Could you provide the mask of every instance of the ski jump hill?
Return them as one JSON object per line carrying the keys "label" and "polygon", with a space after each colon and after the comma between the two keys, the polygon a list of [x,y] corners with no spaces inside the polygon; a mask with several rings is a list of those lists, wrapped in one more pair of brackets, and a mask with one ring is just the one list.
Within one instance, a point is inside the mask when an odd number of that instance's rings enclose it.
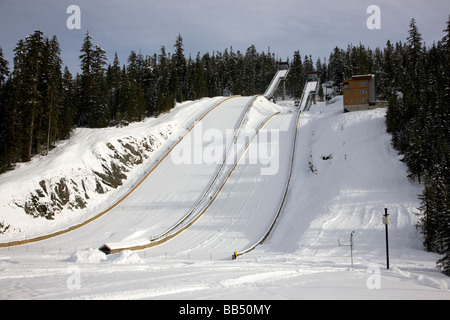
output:
{"label": "ski jump hill", "polygon": [[[187,128],[159,159],[149,167],[145,175],[122,196],[97,214],[76,225],[44,235],[4,243],[0,246],[22,245],[44,240],[60,247],[71,246],[95,246],[107,254],[128,250],[140,250],[150,248],[155,251],[167,252],[191,250],[196,247],[198,251],[207,252],[213,249],[222,255],[234,258],[250,251],[267,238],[283,208],[289,185],[294,154],[297,128],[300,113],[286,110],[269,102],[267,98],[273,97],[281,81],[285,81],[290,68],[279,69],[263,96],[219,98],[203,105],[203,111],[191,126]],[[316,88],[309,82],[305,87],[301,107],[305,109],[311,92]],[[211,142],[203,136],[215,133],[214,139],[224,142],[216,148],[211,148]],[[237,192],[244,186],[248,186],[250,180],[252,187],[245,192]],[[267,142],[268,132],[274,140]],[[199,227],[211,232],[198,232]],[[275,149],[260,152],[264,148]],[[272,154],[272,158],[267,158],[267,154]]]}
{"label": "ski jump hill", "polygon": [[191,125],[172,135],[177,138],[157,160],[149,163],[145,175],[124,194],[105,209],[79,224],[40,236],[29,236],[25,239],[10,241],[0,245],[4,247],[38,243],[53,247],[96,247],[106,253],[114,253],[126,250],[150,249],[157,252],[179,253],[189,249],[195,252],[214,252],[215,256],[231,257],[261,242],[273,225],[285,198],[290,172],[298,118],[298,113],[273,104],[262,96],[206,99],[197,103],[201,111]]}
{"label": "ski jump hill", "polygon": [[[291,102],[273,104],[265,96],[205,98],[180,104],[167,114],[122,128],[76,129],[72,138],[42,157],[0,176],[1,198],[0,227],[11,225],[0,237],[0,299],[153,299],[157,298],[204,299],[450,299],[450,280],[434,268],[437,256],[423,251],[415,224],[420,186],[408,181],[406,168],[390,145],[390,138],[385,129],[385,110],[381,109],[343,114],[342,98],[308,109],[317,84],[310,80],[297,107]],[[24,194],[32,193],[44,203],[53,201],[58,189],[69,203],[77,196],[85,195],[86,208],[76,210],[67,206],[52,219],[33,218],[23,212]],[[385,207],[390,209],[391,270],[382,268],[385,259],[384,226],[381,222]],[[111,188],[99,178],[123,163],[122,173],[127,177],[119,188]],[[348,244],[350,234],[355,244],[352,256]]]}

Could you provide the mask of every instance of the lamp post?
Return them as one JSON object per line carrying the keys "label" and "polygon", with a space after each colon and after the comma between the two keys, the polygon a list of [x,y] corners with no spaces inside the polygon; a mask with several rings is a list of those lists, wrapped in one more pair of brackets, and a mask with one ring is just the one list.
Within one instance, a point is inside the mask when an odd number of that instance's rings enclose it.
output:
{"label": "lamp post", "polygon": [[389,209],[385,208],[385,213],[383,217],[383,224],[385,224],[385,229],[386,247],[386,259],[387,269],[389,269],[389,253],[388,236],[388,224],[390,223],[390,219],[388,214],[387,211]]}
{"label": "lamp post", "polygon": [[338,238],[338,245],[341,246],[350,246],[351,252],[351,268],[353,272],[353,237],[354,231],[352,231],[350,235],[350,243],[349,245],[341,244]]}

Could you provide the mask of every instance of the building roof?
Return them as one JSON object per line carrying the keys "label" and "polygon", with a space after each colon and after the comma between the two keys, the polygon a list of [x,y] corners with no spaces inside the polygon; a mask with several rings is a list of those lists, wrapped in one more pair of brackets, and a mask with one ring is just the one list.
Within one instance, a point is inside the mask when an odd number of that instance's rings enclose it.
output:
{"label": "building roof", "polygon": [[369,75],[356,75],[352,76],[352,79],[350,80],[369,80],[373,77],[375,76],[371,74],[367,74]]}

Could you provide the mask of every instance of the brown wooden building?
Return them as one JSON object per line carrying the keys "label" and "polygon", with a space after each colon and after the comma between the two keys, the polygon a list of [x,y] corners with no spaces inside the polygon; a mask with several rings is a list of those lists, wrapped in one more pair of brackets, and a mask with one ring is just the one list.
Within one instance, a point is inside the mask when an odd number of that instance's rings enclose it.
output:
{"label": "brown wooden building", "polygon": [[349,79],[343,81],[342,86],[344,104],[344,108],[346,112],[353,111],[366,110],[374,108],[376,103],[376,94],[375,79],[375,75],[370,74],[368,75],[356,75]]}

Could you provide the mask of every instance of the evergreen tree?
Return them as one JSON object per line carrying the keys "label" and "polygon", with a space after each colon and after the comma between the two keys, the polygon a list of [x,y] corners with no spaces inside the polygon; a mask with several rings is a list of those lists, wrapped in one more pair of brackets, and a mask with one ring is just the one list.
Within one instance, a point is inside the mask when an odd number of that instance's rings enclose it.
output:
{"label": "evergreen tree", "polygon": [[78,113],[77,118],[79,126],[98,127],[104,127],[108,125],[110,120],[108,101],[108,88],[105,74],[106,58],[105,51],[97,45],[95,47],[92,43],[92,36],[87,32],[82,46],[80,58],[81,62],[81,68],[82,72],[80,80],[80,96],[78,101]]}
{"label": "evergreen tree", "polygon": [[157,114],[170,110],[174,105],[174,94],[171,90],[170,76],[171,78],[171,59],[167,56],[166,51],[164,46],[161,46],[160,55],[159,53],[158,59],[159,65],[158,63],[157,77],[158,75],[156,86],[157,84],[157,95],[156,110]]}
{"label": "evergreen tree", "polygon": [[61,111],[62,87],[62,76],[61,69],[62,61],[60,57],[60,50],[57,38],[55,36],[50,40],[46,38],[45,42],[41,75],[41,90],[43,94],[43,111],[40,118],[39,125],[39,141],[45,140],[46,154],[52,148],[55,142],[60,139],[65,134],[61,134],[64,129],[60,121]]}
{"label": "evergreen tree", "polygon": [[394,48],[389,40],[388,40],[384,49],[383,54],[383,59],[381,67],[383,71],[383,76],[377,82],[380,87],[381,87],[383,92],[385,92],[388,99],[394,94],[395,94],[395,90],[398,85],[398,82],[395,82],[395,71],[396,67],[394,53]]}
{"label": "evergreen tree", "polygon": [[301,56],[299,51],[295,51],[294,54],[293,60],[290,67],[290,71],[288,75],[287,83],[289,90],[290,94],[296,99],[300,99],[302,95],[303,91],[304,84],[306,80],[302,62]]}
{"label": "evergreen tree", "polygon": [[44,45],[43,31],[36,30],[32,35],[28,36],[24,44],[25,55],[22,61],[24,64],[20,69],[21,73],[17,75],[22,81],[21,85],[22,97],[22,102],[20,105],[23,116],[25,136],[25,146],[23,156],[23,161],[30,161],[33,153],[37,152],[36,145],[34,144],[36,137],[36,123],[42,109],[42,92],[39,91],[39,77],[42,65],[41,55]]}
{"label": "evergreen tree", "polygon": [[92,74],[93,78],[93,82],[95,86],[93,89],[92,109],[90,113],[94,116],[89,122],[89,127],[95,127],[99,128],[108,126],[110,118],[109,109],[108,88],[106,78],[106,70],[105,66],[107,65],[106,53],[100,46],[96,45],[93,53]]}
{"label": "evergreen tree", "polygon": [[113,64],[108,66],[106,74],[107,82],[108,86],[109,104],[110,110],[109,112],[112,123],[115,123],[119,106],[119,90],[121,82],[121,72],[120,63],[116,52],[114,57]]}
{"label": "evergreen tree", "polygon": [[79,127],[88,126],[90,118],[92,120],[92,114],[94,94],[94,83],[92,74],[93,52],[93,46],[92,41],[93,37],[87,32],[82,45],[81,53],[82,53],[79,57],[81,61],[80,67],[82,72],[79,81],[79,94],[76,100],[77,104],[77,123]]}
{"label": "evergreen tree", "polygon": [[178,102],[185,100],[185,96],[187,95],[185,87],[186,65],[186,60],[184,54],[183,40],[180,34],[179,34],[174,45],[175,51],[174,55],[172,57],[172,69],[169,87]]}
{"label": "evergreen tree", "polygon": [[12,116],[8,99],[8,94],[11,81],[7,81],[9,74],[8,61],[4,58],[2,48],[0,48],[0,173],[4,172],[10,168],[10,158],[8,155],[11,148],[10,144],[12,131],[11,124]]}
{"label": "evergreen tree", "polygon": [[7,79],[9,75],[8,61],[4,58],[2,49],[0,46],[0,88],[5,84]]}
{"label": "evergreen tree", "polygon": [[255,46],[251,45],[247,50],[244,59],[244,90],[243,95],[252,95],[256,93],[257,62],[258,56]]}
{"label": "evergreen tree", "polygon": [[194,97],[195,99],[199,99],[204,97],[207,96],[207,86],[205,76],[205,70],[200,56],[200,52],[199,51],[197,55],[195,61],[193,79],[194,77],[193,91]]}
{"label": "evergreen tree", "polygon": [[333,51],[330,55],[328,67],[328,78],[332,81],[334,86],[339,86],[341,82],[342,83],[344,79],[345,61],[345,54],[343,50],[337,47],[335,47]]}
{"label": "evergreen tree", "polygon": [[155,53],[153,57],[147,57],[145,72],[144,81],[145,86],[144,87],[144,91],[146,102],[146,112],[147,116],[156,115],[158,110],[157,106],[158,90],[158,77],[157,68],[158,70],[157,64],[158,59],[156,53]]}
{"label": "evergreen tree", "polygon": [[75,115],[74,108],[74,97],[75,93],[74,82],[71,73],[66,65],[63,75],[62,80],[62,85],[61,112],[59,120],[61,124],[60,137],[62,139],[68,139],[72,130],[74,126],[74,119]]}

